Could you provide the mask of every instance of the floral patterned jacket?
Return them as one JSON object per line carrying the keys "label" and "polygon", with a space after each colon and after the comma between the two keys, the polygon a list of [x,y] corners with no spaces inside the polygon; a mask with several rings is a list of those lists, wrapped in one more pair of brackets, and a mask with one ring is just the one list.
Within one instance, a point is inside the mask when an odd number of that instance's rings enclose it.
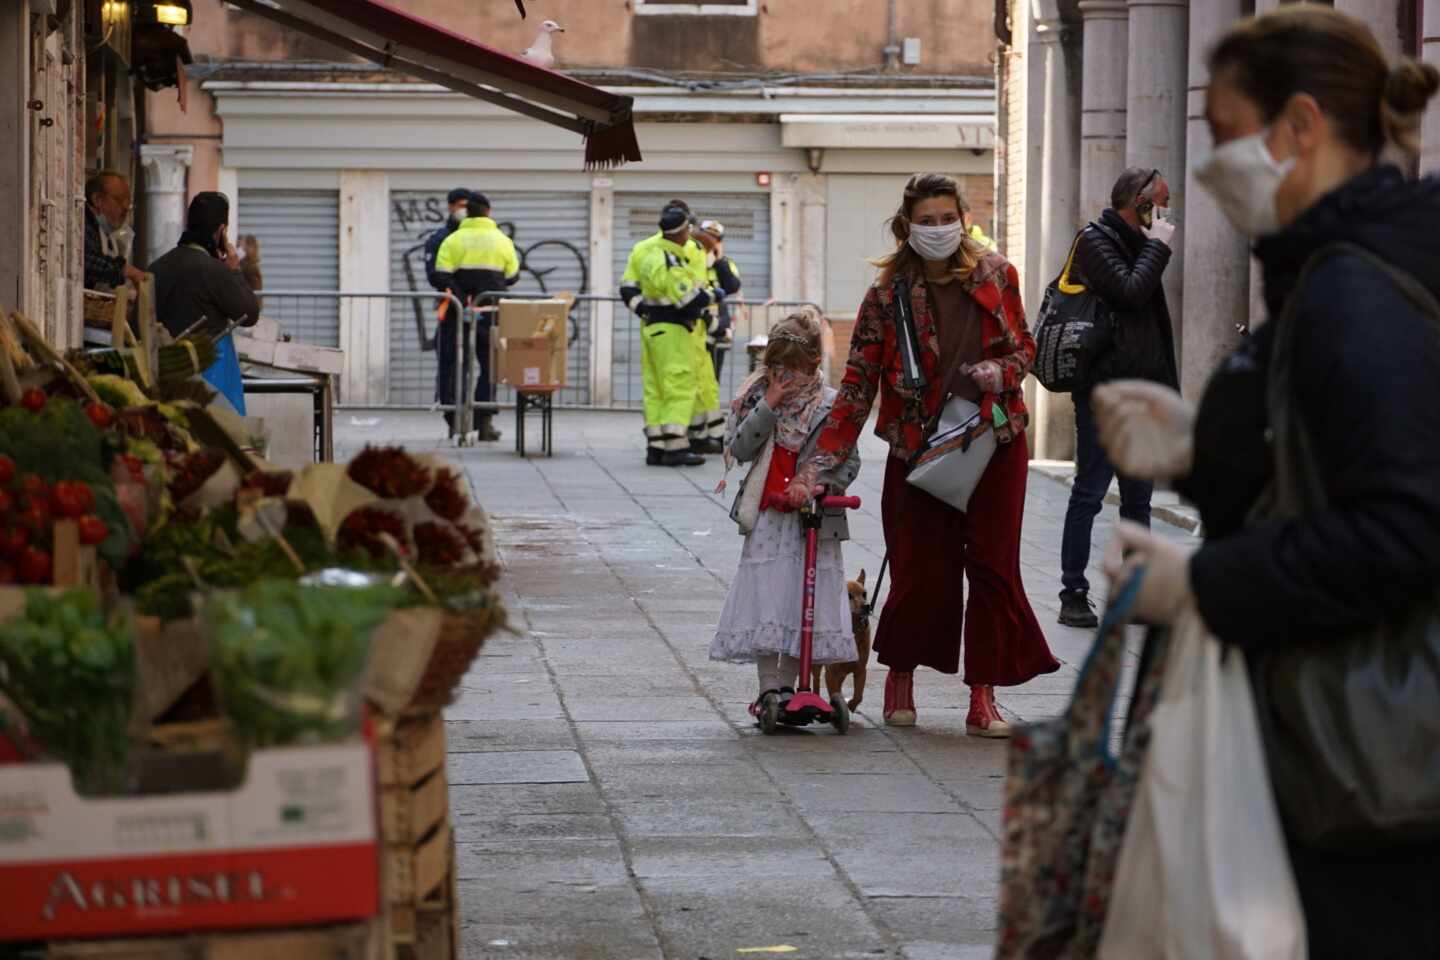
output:
{"label": "floral patterned jacket", "polygon": [[[891,312],[892,290],[887,286],[872,286],[859,310],[845,376],[818,449],[801,470],[802,477],[810,479],[846,460],[857,443],[878,392],[881,398],[876,434],[889,443],[892,455],[907,459],[922,446],[926,429],[944,402],[938,334],[925,283],[911,284],[911,300],[923,369],[929,386],[919,398],[904,387],[895,321]],[[985,357],[998,363],[1004,375],[1001,393],[984,395],[980,408],[992,418],[992,404],[998,404],[1007,422],[996,430],[997,440],[1005,444],[1027,428],[1029,417],[1023,398],[1022,384],[1034,361],[1036,346],[1025,316],[1016,268],[998,254],[988,254],[962,284],[986,312],[982,330]]]}

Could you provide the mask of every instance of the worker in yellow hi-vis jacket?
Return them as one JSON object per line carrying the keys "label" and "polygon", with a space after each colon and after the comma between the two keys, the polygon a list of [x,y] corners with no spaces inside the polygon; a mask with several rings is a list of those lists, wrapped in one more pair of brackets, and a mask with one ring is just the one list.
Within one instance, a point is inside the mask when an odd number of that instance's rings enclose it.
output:
{"label": "worker in yellow hi-vis jacket", "polygon": [[686,246],[691,243],[689,213],[683,207],[667,206],[661,215],[658,233],[639,242],[631,251],[620,289],[622,299],[642,320],[641,338],[647,465],[688,466],[703,464],[705,458],[691,451],[687,429],[693,417],[697,393],[693,330],[701,325],[711,297],[702,278],[698,278]]}
{"label": "worker in yellow hi-vis jacket", "polygon": [[738,294],[741,288],[739,269],[723,251],[724,225],[716,219],[701,220],[696,238],[703,249],[707,270],[707,282],[712,298],[707,317],[707,326],[702,361],[710,366],[702,391],[702,409],[707,413],[702,452],[723,452],[725,420],[720,403],[719,377],[730,336],[730,317],[725,298]]}

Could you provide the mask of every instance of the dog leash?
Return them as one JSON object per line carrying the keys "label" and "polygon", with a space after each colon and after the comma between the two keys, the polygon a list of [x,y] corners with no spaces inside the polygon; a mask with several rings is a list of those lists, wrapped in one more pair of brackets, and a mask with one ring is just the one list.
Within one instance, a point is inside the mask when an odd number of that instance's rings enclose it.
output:
{"label": "dog leash", "polygon": [[867,617],[873,613],[885,576],[888,565],[888,551],[883,559],[879,574],[876,581],[874,590],[870,599],[866,604],[864,610]]}

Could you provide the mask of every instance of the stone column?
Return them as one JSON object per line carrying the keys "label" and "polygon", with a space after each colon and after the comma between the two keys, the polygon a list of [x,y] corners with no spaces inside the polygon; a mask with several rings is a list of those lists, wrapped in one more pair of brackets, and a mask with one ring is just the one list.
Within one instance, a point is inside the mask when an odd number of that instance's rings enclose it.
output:
{"label": "stone column", "polygon": [[[1422,130],[1423,151],[1420,163],[1422,174],[1440,170],[1440,108],[1433,104],[1425,113]],[[1420,33],[1422,40],[1422,55],[1425,60],[1440,66],[1440,0],[1424,0]]]}
{"label": "stone column", "polygon": [[1163,281],[1169,308],[1176,326],[1177,344],[1184,326],[1183,289],[1185,230],[1186,106],[1189,17],[1189,0],[1129,0],[1129,19],[1127,85],[1127,136],[1126,165],[1158,168],[1170,186],[1170,216],[1181,226],[1173,239],[1174,252]]}
{"label": "stone column", "polygon": [[1386,55],[1393,59],[1408,54],[1401,26],[1404,21],[1402,15],[1402,5],[1413,5],[1414,0],[1333,0],[1335,9],[1353,16],[1365,22],[1375,35]]}
{"label": "stone column", "polygon": [[194,150],[190,145],[146,144],[141,146],[140,159],[145,177],[146,232],[143,264],[148,265],[176,245],[184,229],[187,210],[187,176]]}
{"label": "stone column", "polygon": [[1125,0],[1082,0],[1079,7],[1083,20],[1083,62],[1079,217],[1081,221],[1097,217],[1109,203],[1111,189],[1125,167],[1127,91],[1126,87],[1128,8]]}
{"label": "stone column", "polygon": [[1181,346],[1181,387],[1184,394],[1197,399],[1215,366],[1239,341],[1237,325],[1247,323],[1250,308],[1249,265],[1250,258],[1247,241],[1230,224],[1211,197],[1195,182],[1194,165],[1208,154],[1212,144],[1204,113],[1208,73],[1205,56],[1224,31],[1242,15],[1242,0],[1207,0],[1191,5],[1189,25],[1189,73],[1186,188],[1187,205],[1184,242],[1187,264],[1183,279],[1186,312]]}
{"label": "stone column", "polygon": [[[388,292],[390,276],[389,237],[389,190],[387,173],[369,170],[341,170],[340,175],[339,233],[339,290],[360,293]],[[367,300],[363,298],[341,298],[339,341],[344,353],[344,369],[339,386],[344,403],[360,406],[379,406],[388,402],[389,330],[389,304],[383,300]]]}
{"label": "stone column", "polygon": [[[613,269],[614,253],[613,221],[614,217],[614,178],[607,173],[592,176],[590,199],[590,227],[589,248],[591,269],[589,290],[583,292],[608,297],[614,295],[617,284]],[[589,303],[591,327],[590,385],[591,403],[599,408],[609,406],[613,401],[613,351],[614,303],[606,300]]]}
{"label": "stone column", "polygon": [[[1080,74],[1075,37],[1070,26],[1062,20],[1055,0],[1038,0],[1031,53],[1040,77],[1039,88],[1031,87],[1031,96],[1038,95],[1043,100],[1043,151],[1040,166],[1039,274],[1030,280],[1029,289],[1041,289],[1061,267],[1081,218],[1079,199],[1080,139]],[[1060,459],[1072,456],[1074,440],[1073,412],[1067,399],[1040,389],[1036,393],[1036,448],[1033,452],[1036,459]],[[1040,297],[1033,294],[1027,305],[1032,314],[1039,309]]]}

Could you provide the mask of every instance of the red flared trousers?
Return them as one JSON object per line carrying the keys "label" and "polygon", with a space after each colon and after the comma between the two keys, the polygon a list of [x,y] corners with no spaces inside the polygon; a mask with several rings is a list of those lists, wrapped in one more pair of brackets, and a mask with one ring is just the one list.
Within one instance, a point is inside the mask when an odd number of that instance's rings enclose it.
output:
{"label": "red flared trousers", "polygon": [[[967,513],[961,513],[906,482],[906,462],[893,456],[888,459],[882,501],[882,520],[893,582],[878,625],[875,646],[880,663],[902,672],[925,666],[947,674],[958,673],[963,632],[965,651],[965,683],[975,686],[1014,686],[1059,668],[1024,591],[1020,567],[1020,540],[1028,472],[1028,453],[1023,435],[997,449],[973,495]],[[967,610],[963,579],[970,581]]]}

